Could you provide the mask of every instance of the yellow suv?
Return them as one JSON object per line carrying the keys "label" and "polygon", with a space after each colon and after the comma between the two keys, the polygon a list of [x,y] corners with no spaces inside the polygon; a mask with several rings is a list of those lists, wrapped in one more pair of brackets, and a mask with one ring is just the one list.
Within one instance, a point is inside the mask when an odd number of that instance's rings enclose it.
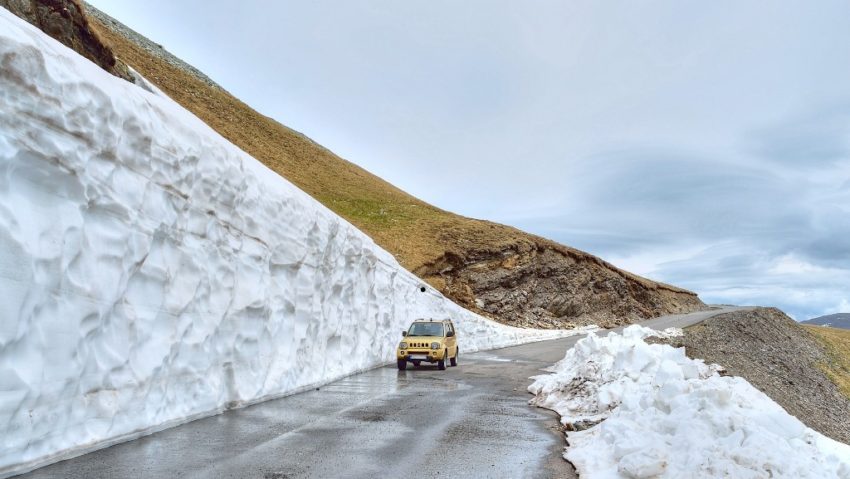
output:
{"label": "yellow suv", "polygon": [[397,364],[399,370],[406,370],[408,361],[417,367],[423,362],[437,363],[439,370],[446,370],[446,360],[450,361],[450,366],[456,366],[459,352],[456,339],[455,329],[451,320],[416,320],[411,325],[408,330],[401,333],[404,338],[397,348]]}

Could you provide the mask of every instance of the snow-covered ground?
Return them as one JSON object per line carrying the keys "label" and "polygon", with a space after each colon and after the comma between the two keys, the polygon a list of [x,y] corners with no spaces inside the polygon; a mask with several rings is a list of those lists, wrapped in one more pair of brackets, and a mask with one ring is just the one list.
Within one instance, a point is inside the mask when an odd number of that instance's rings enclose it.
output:
{"label": "snow-covered ground", "polygon": [[621,333],[600,337],[593,334],[581,340],[550,370],[552,374],[537,376],[528,390],[536,395],[531,403],[558,411],[564,424],[580,430],[600,421],[598,425],[583,430],[567,433],[568,447],[564,456],[574,464],[582,479],[637,478],[775,478],[850,479],[850,446],[836,442],[807,427],[742,378],[720,376],[713,367],[687,357],[682,348],[647,343],[642,339],[659,333],[640,326],[630,326]]}
{"label": "snow-covered ground", "polygon": [[415,318],[453,318],[462,353],[563,336],[572,332],[523,330],[499,325],[459,307],[419,281],[361,232],[231,144],[170,99],[113,77],[0,7],[0,315],[0,476],[236,406],[291,393],[391,361],[402,330]]}

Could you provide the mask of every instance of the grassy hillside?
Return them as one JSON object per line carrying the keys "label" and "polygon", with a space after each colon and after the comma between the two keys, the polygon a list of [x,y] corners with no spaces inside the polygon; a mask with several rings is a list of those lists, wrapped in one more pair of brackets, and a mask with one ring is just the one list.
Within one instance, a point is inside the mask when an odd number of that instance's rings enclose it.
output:
{"label": "grassy hillside", "polygon": [[839,386],[844,395],[850,398],[850,330],[839,329],[829,327],[804,325],[803,327],[817,339],[822,344],[828,355],[830,360],[820,362],[818,365],[825,374]]}
{"label": "grassy hillside", "polygon": [[439,256],[454,245],[440,239],[440,233],[452,230],[462,230],[471,243],[493,245],[515,241],[523,234],[507,227],[464,218],[436,208],[410,195],[352,163],[340,158],[303,135],[259,113],[221,88],[209,85],[192,74],[152,53],[141,45],[132,42],[95,17],[94,26],[119,57],[178,102],[198,116],[223,136],[283,176],[370,235],[382,246],[391,251],[406,269],[414,269]]}
{"label": "grassy hillside", "polygon": [[[692,310],[703,306],[692,292],[653,282],[620,270],[593,256],[503,225],[459,216],[427,204],[338,156],[299,133],[257,112],[154,44],[105,15],[91,8],[93,27],[120,58],[225,137],[371,236],[378,244],[392,253],[401,264],[464,306],[509,323],[547,327],[592,322],[624,322],[666,313]],[[542,292],[537,280],[547,275],[549,283]],[[571,293],[568,300],[555,291],[558,287]],[[509,294],[518,288],[523,295]],[[511,269],[511,263],[525,267]]]}
{"label": "grassy hillside", "polygon": [[93,36],[99,38],[117,57],[119,64],[127,64],[222,135],[365,232],[396,257],[401,264],[462,305],[501,321],[522,326],[561,327],[592,322],[613,325],[662,314],[690,311],[704,306],[692,292],[642,278],[618,269],[596,257],[504,225],[463,217],[429,205],[335,154],[301,134],[256,111],[159,46],[92,7],[86,6]]}
{"label": "grassy hillside", "polygon": [[[381,245],[392,252],[405,267],[413,269],[444,252],[445,248],[437,238],[439,231],[455,227],[466,228],[472,227],[477,231],[471,237],[483,242],[509,241],[520,232],[460,217],[434,207],[410,195],[352,163],[342,159],[303,135],[259,113],[221,88],[204,80],[146,47],[127,38],[110,23],[106,24],[101,16],[92,16],[93,27],[120,58],[175,100],[198,116],[223,136],[283,176],[370,235]],[[490,228],[500,228],[499,234],[490,234]]]}

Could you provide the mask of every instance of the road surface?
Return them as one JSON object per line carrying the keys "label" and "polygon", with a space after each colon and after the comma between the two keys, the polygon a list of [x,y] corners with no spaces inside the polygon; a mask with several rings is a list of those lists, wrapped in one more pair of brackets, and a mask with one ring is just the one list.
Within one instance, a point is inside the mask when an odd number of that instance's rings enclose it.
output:
{"label": "road surface", "polygon": [[[461,351],[459,366],[442,372],[431,366],[399,372],[394,366],[378,368],[310,391],[210,417],[38,469],[22,477],[30,479],[63,478],[249,478],[272,479],[312,477],[330,478],[401,477],[528,478],[575,477],[572,468],[561,456],[565,441],[554,413],[527,405],[529,378],[562,358],[565,352],[580,336],[466,355]],[[642,323],[653,328],[685,327],[735,308],[727,308],[690,314],[661,317]]]}

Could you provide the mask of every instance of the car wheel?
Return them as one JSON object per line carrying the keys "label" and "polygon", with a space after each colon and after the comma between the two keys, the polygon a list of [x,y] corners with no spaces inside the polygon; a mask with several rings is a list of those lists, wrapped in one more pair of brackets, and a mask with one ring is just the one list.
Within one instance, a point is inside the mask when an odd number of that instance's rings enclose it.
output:
{"label": "car wheel", "polygon": [[444,357],[438,361],[438,369],[441,370],[445,370],[446,368],[446,359],[448,355],[448,351],[446,350],[444,354]]}
{"label": "car wheel", "polygon": [[450,359],[450,365],[453,367],[457,366],[457,364],[459,353],[459,348],[456,348],[456,353],[454,357]]}
{"label": "car wheel", "polygon": [[398,359],[397,362],[397,366],[399,370],[406,370],[407,362],[406,360],[402,359]]}

